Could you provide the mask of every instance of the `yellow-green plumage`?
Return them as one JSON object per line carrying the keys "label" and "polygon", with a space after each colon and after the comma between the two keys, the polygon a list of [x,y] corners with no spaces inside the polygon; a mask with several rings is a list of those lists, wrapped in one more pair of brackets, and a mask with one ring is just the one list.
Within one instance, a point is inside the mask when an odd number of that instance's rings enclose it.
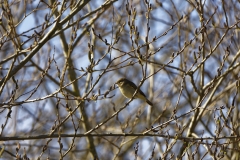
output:
{"label": "yellow-green plumage", "polygon": [[[122,94],[127,98],[132,98],[132,97],[135,92],[137,88],[137,86],[132,82],[125,78],[120,78],[122,79],[119,79],[116,83],[118,86]],[[139,89],[137,94],[136,94],[134,98],[138,98],[145,101],[150,105],[152,106],[153,104],[148,100],[143,92]]]}

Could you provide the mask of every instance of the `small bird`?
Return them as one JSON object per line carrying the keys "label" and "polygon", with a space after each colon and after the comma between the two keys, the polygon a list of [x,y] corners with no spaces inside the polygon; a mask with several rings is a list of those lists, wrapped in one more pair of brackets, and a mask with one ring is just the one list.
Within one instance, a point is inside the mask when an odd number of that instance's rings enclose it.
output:
{"label": "small bird", "polygon": [[[120,78],[122,79],[119,79],[116,83],[118,86],[122,94],[127,98],[132,98],[132,97],[135,92],[137,88],[137,87],[134,83],[129,80],[125,78]],[[134,98],[138,98],[145,101],[151,106],[153,106],[153,104],[149,101],[144,93],[139,89],[137,94],[136,94]]]}

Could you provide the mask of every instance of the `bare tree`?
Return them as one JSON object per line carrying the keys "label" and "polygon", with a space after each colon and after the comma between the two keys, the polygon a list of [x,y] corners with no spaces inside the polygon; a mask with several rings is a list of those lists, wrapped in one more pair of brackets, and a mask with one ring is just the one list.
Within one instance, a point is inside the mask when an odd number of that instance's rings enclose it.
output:
{"label": "bare tree", "polygon": [[[65,0],[61,1],[47,0],[34,1],[26,0],[1,0],[0,21],[0,118],[1,122],[0,151],[1,158],[6,159],[179,159],[239,159],[239,105],[239,58],[240,54],[239,41],[240,3],[236,0],[135,0],[93,0]],[[126,99],[120,92],[115,83],[118,79],[124,77],[135,83],[146,95],[154,106],[150,106],[140,99]]]}

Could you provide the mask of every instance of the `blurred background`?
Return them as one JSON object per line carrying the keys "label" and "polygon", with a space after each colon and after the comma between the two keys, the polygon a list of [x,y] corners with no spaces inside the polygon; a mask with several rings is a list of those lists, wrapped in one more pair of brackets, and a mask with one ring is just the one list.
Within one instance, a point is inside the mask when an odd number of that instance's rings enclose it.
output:
{"label": "blurred background", "polygon": [[[239,13],[240,5],[237,0],[174,0],[81,0],[77,1],[69,0],[58,1],[50,0],[33,1],[29,0],[2,0],[0,5],[0,119],[1,125],[0,134],[0,154],[2,159],[124,159],[239,159],[239,128],[238,124],[239,114],[239,27],[240,17]],[[129,79],[142,89],[148,99],[155,105],[151,106],[141,100],[124,98],[115,84],[118,79],[123,77]]]}

